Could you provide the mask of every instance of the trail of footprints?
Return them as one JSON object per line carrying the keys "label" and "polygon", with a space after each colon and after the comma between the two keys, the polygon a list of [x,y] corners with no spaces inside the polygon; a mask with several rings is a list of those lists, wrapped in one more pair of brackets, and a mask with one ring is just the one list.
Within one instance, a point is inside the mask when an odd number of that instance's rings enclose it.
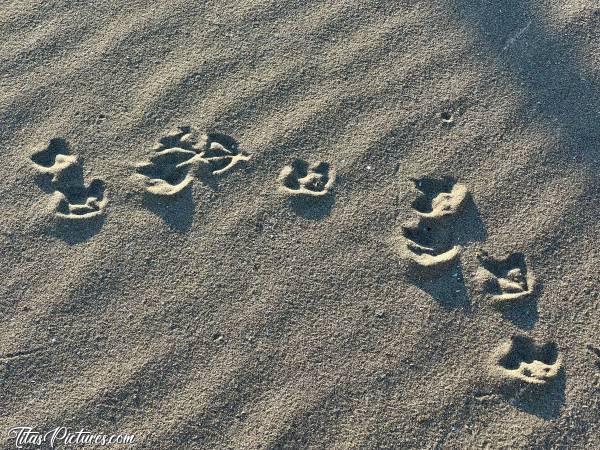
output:
{"label": "trail of footprints", "polygon": [[[195,179],[203,180],[223,175],[251,159],[250,155],[239,148],[238,143],[227,135],[215,133],[201,133],[189,126],[181,126],[164,135],[153,148],[149,160],[135,164],[135,174],[149,194],[162,197],[174,197],[192,184]],[[440,179],[425,177],[413,180],[417,192],[412,205],[415,218],[401,227],[404,254],[420,269],[437,271],[456,263],[461,254],[462,249],[453,231],[470,195],[466,186],[449,177]],[[91,179],[87,185],[83,175],[83,165],[78,156],[72,154],[66,141],[57,137],[33,153],[31,159],[35,168],[45,180],[45,185],[52,196],[51,204],[57,218],[72,220],[88,220],[102,215],[108,202],[105,183],[99,179]],[[538,344],[525,335],[514,335],[492,353],[492,371],[503,379],[539,385],[555,379],[560,372],[562,359],[554,342]],[[479,268],[475,276],[485,296],[495,305],[510,305],[524,300],[533,294],[536,282],[523,254],[515,253],[504,259],[497,259],[481,251],[477,254]],[[282,169],[278,177],[279,190],[290,197],[322,198],[332,194],[336,178],[335,170],[329,163],[321,161],[311,162],[296,159]]]}
{"label": "trail of footprints", "polygon": [[[426,177],[413,180],[416,190],[416,197],[412,204],[416,217],[401,227],[404,244],[403,252],[419,269],[429,271],[434,269],[436,273],[457,262],[462,250],[455,238],[454,227],[460,226],[456,220],[462,212],[469,195],[467,188],[452,178],[437,179]],[[492,373],[507,381],[518,381],[533,385],[542,385],[556,378],[560,372],[562,361],[555,343],[536,344],[531,338],[523,335],[515,335],[492,353]],[[477,254],[479,266],[475,277],[484,294],[493,305],[508,307],[533,295],[536,280],[528,267],[523,253],[514,253],[503,259],[493,257],[482,251]]]}
{"label": "trail of footprints", "polygon": [[[135,177],[139,179],[148,193],[160,197],[174,197],[192,184],[196,178],[205,181],[228,173],[236,167],[250,160],[250,154],[240,149],[238,143],[230,136],[219,133],[201,133],[190,126],[180,126],[164,135],[154,146],[149,160],[134,164]],[[71,154],[68,143],[63,138],[54,138],[41,149],[37,149],[31,157],[35,169],[50,180],[53,196],[51,202],[57,218],[78,219],[89,219],[102,215],[109,199],[105,196],[105,182],[99,179],[94,179],[86,186],[83,175],[83,167],[78,157]],[[289,196],[298,197],[325,197],[332,193],[335,180],[335,170],[326,162],[309,163],[300,159],[296,159],[282,169],[278,178],[280,190]]]}

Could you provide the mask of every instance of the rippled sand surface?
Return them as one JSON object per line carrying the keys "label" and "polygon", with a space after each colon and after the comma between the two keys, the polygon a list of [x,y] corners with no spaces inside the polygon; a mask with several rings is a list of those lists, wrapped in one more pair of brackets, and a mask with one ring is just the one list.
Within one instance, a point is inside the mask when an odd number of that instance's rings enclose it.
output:
{"label": "rippled sand surface", "polygon": [[600,448],[600,275],[600,6],[593,0],[545,1],[269,1],[70,1],[8,0],[0,8],[0,263],[0,437],[3,448],[15,448],[13,426],[45,431],[61,426],[98,433],[136,435],[133,448],[173,449]]}

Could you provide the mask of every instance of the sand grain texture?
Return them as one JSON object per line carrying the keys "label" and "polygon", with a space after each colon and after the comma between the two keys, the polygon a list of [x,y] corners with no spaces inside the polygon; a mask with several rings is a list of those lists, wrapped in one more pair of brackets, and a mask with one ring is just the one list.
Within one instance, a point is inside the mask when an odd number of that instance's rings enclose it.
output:
{"label": "sand grain texture", "polygon": [[[13,448],[7,430],[18,425],[44,430],[57,426],[137,435],[136,448],[170,449],[389,448],[600,448],[600,294],[600,6],[593,0],[446,1],[70,1],[6,0],[0,8],[0,256],[0,433],[3,448]],[[172,143],[177,127],[192,127],[197,134]]]}

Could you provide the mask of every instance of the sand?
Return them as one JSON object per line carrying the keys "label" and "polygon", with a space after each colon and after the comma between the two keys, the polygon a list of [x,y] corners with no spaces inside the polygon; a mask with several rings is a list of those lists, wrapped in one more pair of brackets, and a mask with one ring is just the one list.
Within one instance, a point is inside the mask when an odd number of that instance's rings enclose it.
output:
{"label": "sand", "polygon": [[16,448],[12,427],[30,427],[42,433],[60,426],[97,433],[135,435],[134,444],[115,448],[190,449],[343,449],[600,448],[600,250],[600,8],[594,0],[447,1],[72,1],[6,0],[0,6],[0,212],[0,321],[0,436],[3,448]]}

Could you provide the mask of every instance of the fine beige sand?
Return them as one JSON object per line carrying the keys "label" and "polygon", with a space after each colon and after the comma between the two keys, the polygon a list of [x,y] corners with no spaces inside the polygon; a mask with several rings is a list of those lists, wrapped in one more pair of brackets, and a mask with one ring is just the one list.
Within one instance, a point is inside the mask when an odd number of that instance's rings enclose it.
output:
{"label": "fine beige sand", "polygon": [[106,434],[135,434],[134,445],[84,448],[194,449],[600,449],[600,6],[596,0],[445,1],[320,0],[165,1],[5,0],[0,3],[0,264],[0,448],[16,448],[11,429],[25,426],[43,432],[60,427]]}

